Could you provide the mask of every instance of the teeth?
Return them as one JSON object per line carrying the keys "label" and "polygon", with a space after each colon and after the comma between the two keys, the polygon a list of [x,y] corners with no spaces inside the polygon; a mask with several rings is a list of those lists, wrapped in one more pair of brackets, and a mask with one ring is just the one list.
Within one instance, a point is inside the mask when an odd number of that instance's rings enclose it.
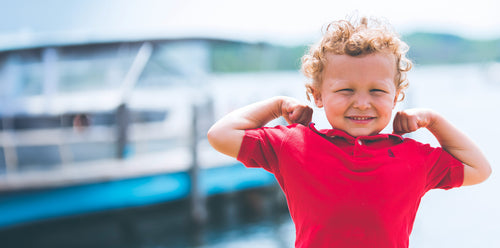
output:
{"label": "teeth", "polygon": [[365,120],[372,119],[370,117],[350,117],[354,120]]}

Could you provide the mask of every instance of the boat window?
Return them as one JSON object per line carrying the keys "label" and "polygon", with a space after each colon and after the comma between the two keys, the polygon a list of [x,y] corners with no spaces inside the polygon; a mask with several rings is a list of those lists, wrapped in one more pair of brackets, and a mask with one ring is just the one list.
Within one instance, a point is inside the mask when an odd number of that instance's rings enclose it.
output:
{"label": "boat window", "polygon": [[202,41],[170,41],[168,42],[158,42],[154,43],[154,51],[144,69],[136,85],[139,88],[158,88],[176,86],[193,86],[196,82],[191,79],[197,79],[208,71],[208,49],[207,44]]}
{"label": "boat window", "polygon": [[112,89],[120,86],[138,51],[140,44],[130,43],[125,44],[115,44],[94,46],[70,47],[60,48],[58,52],[59,60],[57,67],[59,74],[59,91],[64,92],[77,92],[89,90],[93,90]]}
{"label": "boat window", "polygon": [[4,97],[15,96],[23,96],[38,95],[42,93],[43,87],[43,64],[40,49],[33,49],[29,50],[19,51],[5,54],[3,60],[4,60],[0,69],[1,73],[0,87],[2,88],[0,95]]}

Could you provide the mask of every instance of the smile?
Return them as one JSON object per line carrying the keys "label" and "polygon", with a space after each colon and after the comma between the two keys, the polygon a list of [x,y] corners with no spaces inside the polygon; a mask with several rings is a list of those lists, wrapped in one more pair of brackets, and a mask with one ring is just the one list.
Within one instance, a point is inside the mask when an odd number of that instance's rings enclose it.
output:
{"label": "smile", "polygon": [[349,119],[357,121],[364,121],[368,120],[375,119],[375,117],[346,117]]}

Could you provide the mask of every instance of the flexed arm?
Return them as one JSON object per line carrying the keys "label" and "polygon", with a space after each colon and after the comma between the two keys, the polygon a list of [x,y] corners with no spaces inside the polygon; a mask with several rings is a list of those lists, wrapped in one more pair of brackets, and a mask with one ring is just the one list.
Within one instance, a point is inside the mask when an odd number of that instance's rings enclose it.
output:
{"label": "flexed arm", "polygon": [[464,164],[464,180],[463,185],[471,185],[480,183],[487,179],[491,173],[491,166],[481,151],[473,141],[466,135],[439,114],[429,109],[411,109],[398,112],[393,123],[395,133],[402,134],[412,132],[424,127],[428,129],[436,138],[443,149],[459,160]]}
{"label": "flexed arm", "polygon": [[299,102],[293,98],[283,97],[275,97],[249,105],[231,112],[222,118],[213,125],[208,132],[208,140],[213,147],[220,152],[230,156],[236,158],[239,152],[244,135],[246,130],[262,127],[272,120],[283,116],[286,121],[290,124],[295,123],[299,123],[305,125],[309,124],[312,118],[312,109],[308,106]]}

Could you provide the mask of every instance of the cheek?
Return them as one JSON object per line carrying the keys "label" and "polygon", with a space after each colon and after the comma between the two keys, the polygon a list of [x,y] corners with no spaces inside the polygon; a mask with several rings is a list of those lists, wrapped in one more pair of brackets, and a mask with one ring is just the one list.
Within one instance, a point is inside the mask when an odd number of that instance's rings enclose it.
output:
{"label": "cheek", "polygon": [[345,110],[349,105],[349,99],[343,96],[334,96],[336,97],[331,97],[327,99],[324,102],[323,101],[325,110],[327,109],[333,112],[340,112]]}
{"label": "cheek", "polygon": [[394,104],[393,99],[379,99],[379,101],[376,101],[377,111],[378,109],[379,113],[383,113],[387,115],[391,115],[395,105]]}

